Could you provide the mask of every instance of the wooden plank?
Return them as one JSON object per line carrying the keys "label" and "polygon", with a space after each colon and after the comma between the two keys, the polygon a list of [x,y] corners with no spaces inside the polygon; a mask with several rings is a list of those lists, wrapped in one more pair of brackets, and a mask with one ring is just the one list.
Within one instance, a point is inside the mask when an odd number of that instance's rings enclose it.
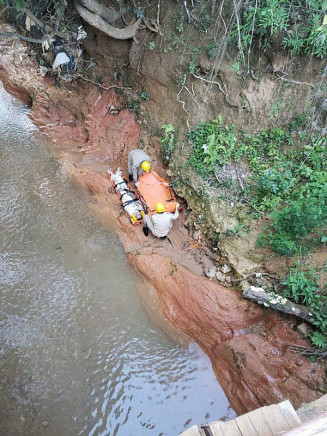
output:
{"label": "wooden plank", "polygon": [[221,422],[223,421],[212,423],[210,426],[210,432],[211,430],[213,436],[242,436],[242,434],[239,429],[234,419],[230,421],[229,421]]}
{"label": "wooden plank", "polygon": [[262,408],[251,411],[247,414],[250,420],[255,428],[257,432],[260,436],[272,436],[274,435],[270,427],[268,422],[266,421],[265,417],[262,412]]}
{"label": "wooden plank", "polygon": [[221,421],[211,422],[207,427],[206,425],[206,433],[211,435],[212,436],[224,436],[224,434],[222,428],[224,423]]}
{"label": "wooden plank", "polygon": [[196,425],[193,426],[182,433],[181,432],[180,436],[203,436],[203,433],[201,429]]}
{"label": "wooden plank", "polygon": [[235,418],[235,421],[242,435],[243,436],[255,436],[260,435],[256,430],[247,414],[245,414]]}
{"label": "wooden plank", "polygon": [[288,422],[284,416],[284,415],[277,405],[272,405],[262,408],[261,410],[273,433],[274,434],[291,429],[292,427],[289,426]]}
{"label": "wooden plank", "polygon": [[290,428],[294,428],[302,424],[301,420],[300,419],[289,400],[287,400],[277,405],[284,415],[288,422],[290,426]]}
{"label": "wooden plank", "polygon": [[325,436],[327,433],[327,412],[315,419],[299,426],[299,427],[293,429],[283,434],[283,436],[314,436],[312,435],[321,436]]}

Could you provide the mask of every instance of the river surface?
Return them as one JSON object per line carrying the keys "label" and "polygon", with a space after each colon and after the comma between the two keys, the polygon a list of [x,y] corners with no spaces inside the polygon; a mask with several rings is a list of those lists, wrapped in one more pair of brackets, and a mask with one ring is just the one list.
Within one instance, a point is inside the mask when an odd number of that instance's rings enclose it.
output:
{"label": "river surface", "polygon": [[129,264],[116,234],[103,229],[91,216],[83,198],[72,184],[60,161],[56,160],[45,138],[33,125],[27,116],[27,108],[7,94],[0,85],[0,315],[0,435],[138,435],[175,435],[192,425],[235,416],[222,390],[216,381],[209,361],[194,344],[186,348],[171,341],[166,335],[151,324],[139,301],[137,289],[142,286],[142,281]]}

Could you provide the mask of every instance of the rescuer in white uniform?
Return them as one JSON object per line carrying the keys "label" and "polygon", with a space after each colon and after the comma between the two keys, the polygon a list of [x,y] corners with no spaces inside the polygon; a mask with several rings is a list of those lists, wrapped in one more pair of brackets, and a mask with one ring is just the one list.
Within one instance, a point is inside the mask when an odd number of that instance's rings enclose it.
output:
{"label": "rescuer in white uniform", "polygon": [[157,214],[154,214],[151,218],[147,215],[144,216],[144,226],[143,230],[145,235],[148,233],[147,228],[149,228],[153,234],[155,236],[159,238],[166,238],[169,232],[172,227],[172,221],[178,218],[179,214],[178,208],[180,203],[176,203],[176,208],[174,214],[165,211],[165,206],[161,203],[156,203],[156,210]]}

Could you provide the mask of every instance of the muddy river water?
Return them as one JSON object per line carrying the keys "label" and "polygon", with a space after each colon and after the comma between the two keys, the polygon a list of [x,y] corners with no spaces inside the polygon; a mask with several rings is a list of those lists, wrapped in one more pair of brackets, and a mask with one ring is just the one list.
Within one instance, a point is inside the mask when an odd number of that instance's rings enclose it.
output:
{"label": "muddy river water", "polygon": [[103,229],[92,217],[82,197],[72,185],[59,160],[55,159],[45,138],[40,134],[27,117],[27,110],[21,103],[14,100],[0,86],[0,302],[0,435],[175,435],[192,425],[234,415],[222,390],[217,383],[208,360],[195,345],[181,346],[151,324],[140,303],[137,290],[142,286],[142,281],[129,264],[116,234]]}

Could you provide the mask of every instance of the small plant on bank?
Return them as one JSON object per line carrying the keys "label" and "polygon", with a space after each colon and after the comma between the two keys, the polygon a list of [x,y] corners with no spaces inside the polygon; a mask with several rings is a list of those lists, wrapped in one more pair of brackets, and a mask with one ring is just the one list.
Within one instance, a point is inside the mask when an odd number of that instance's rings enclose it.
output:
{"label": "small plant on bank", "polygon": [[164,131],[164,135],[160,140],[160,141],[162,148],[162,158],[165,163],[168,164],[171,158],[171,157],[175,151],[176,142],[175,137],[175,129],[173,125],[169,124],[168,125],[164,125],[161,127]]}
{"label": "small plant on bank", "polygon": [[313,344],[317,347],[321,349],[326,349],[327,347],[327,336],[318,331],[315,331],[310,337],[311,340]]}
{"label": "small plant on bank", "polygon": [[150,98],[148,94],[144,91],[140,94],[140,97],[146,101],[148,101]]}
{"label": "small plant on bank", "polygon": [[318,347],[323,348],[326,346],[327,338],[326,339],[327,329],[327,296],[319,290],[317,282],[317,273],[312,270],[302,270],[299,261],[296,267],[290,271],[289,275],[282,284],[285,286],[284,296],[294,302],[300,304],[304,305],[310,309],[310,314],[312,314],[313,323],[318,329],[311,337],[312,342]]}
{"label": "small plant on bank", "polygon": [[219,116],[218,119],[212,121],[212,123],[200,123],[197,128],[189,132],[188,139],[193,144],[193,151],[187,163],[192,166],[198,173],[203,174],[208,170],[212,172],[219,166],[225,164],[231,156],[235,146],[236,142],[235,128],[224,125],[222,117]]}

